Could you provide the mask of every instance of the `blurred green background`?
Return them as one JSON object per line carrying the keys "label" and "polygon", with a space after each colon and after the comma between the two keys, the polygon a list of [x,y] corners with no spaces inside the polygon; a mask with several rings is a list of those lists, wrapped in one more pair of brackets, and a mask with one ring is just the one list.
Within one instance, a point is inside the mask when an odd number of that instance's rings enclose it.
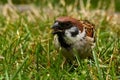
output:
{"label": "blurred green background", "polygon": [[[5,4],[9,2],[10,1],[12,1],[13,4],[34,4],[38,6],[44,6],[49,3],[50,3],[55,6],[56,5],[60,5],[60,6],[62,5],[58,4],[61,0],[1,0],[0,3],[1,4]],[[97,8],[97,7],[100,3],[101,6],[98,8],[103,9],[101,8],[107,9],[109,6],[111,1],[112,1],[116,2],[114,3],[115,7],[115,11],[118,12],[120,12],[120,0],[90,0],[91,5],[92,3],[91,9],[93,9]],[[66,4],[66,5],[75,4],[73,3],[78,2],[77,4],[79,7],[80,3],[79,5],[80,0],[64,0]],[[87,0],[83,0],[85,4],[87,1]]]}

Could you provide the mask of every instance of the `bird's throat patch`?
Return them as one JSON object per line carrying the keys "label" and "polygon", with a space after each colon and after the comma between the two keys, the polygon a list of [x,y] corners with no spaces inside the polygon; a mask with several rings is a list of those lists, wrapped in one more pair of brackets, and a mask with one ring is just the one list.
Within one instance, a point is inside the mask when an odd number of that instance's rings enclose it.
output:
{"label": "bird's throat patch", "polygon": [[63,34],[58,34],[58,40],[61,46],[62,47],[67,49],[71,47],[71,44],[69,44],[65,41],[64,36]]}

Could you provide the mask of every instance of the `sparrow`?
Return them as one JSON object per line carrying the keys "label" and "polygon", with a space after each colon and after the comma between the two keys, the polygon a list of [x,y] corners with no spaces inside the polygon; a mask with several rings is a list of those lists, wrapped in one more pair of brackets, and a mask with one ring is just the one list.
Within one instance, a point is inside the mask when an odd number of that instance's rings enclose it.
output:
{"label": "sparrow", "polygon": [[52,32],[54,36],[54,41],[53,41],[56,48],[61,48],[62,54],[65,57],[66,61],[70,62],[71,63],[75,60],[76,54],[77,52],[77,54],[80,58],[81,59],[85,59],[91,57],[92,57],[92,49],[95,45],[95,28],[94,24],[91,23],[87,20],[80,20],[67,16],[64,16],[56,18],[55,22],[54,23],[51,28],[52,28]]}

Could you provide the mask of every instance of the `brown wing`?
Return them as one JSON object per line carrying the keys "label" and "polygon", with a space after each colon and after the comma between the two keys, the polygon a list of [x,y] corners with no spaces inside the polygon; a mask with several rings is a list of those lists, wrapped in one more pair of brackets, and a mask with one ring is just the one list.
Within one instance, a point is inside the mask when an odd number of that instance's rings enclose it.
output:
{"label": "brown wing", "polygon": [[86,30],[87,36],[92,37],[94,37],[95,25],[91,23],[87,20],[85,20],[81,21],[81,22],[85,28]]}

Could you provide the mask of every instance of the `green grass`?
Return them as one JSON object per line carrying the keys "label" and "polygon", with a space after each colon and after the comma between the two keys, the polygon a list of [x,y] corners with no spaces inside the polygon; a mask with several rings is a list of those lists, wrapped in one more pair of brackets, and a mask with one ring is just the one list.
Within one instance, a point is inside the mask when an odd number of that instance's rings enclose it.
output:
{"label": "green grass", "polygon": [[[94,10],[89,9],[92,5],[87,4],[85,5],[89,7],[82,6],[78,6],[83,10],[87,10],[85,12],[80,10],[77,6],[76,4],[71,5],[64,5],[64,2],[61,2],[59,6],[54,6],[50,3],[46,5],[39,8],[33,7],[34,9],[33,10],[21,12],[11,7],[9,9],[4,7],[3,11],[0,15],[0,80],[116,80],[120,79],[120,29],[120,25],[118,19],[114,16],[115,12],[113,10],[113,14],[108,14],[109,9],[107,10],[97,8]],[[78,60],[78,62],[80,66],[75,69],[76,70],[71,71],[71,68],[73,66],[68,64],[64,65],[63,71],[60,66],[63,60],[63,58],[60,51],[57,51],[54,46],[52,42],[53,40],[53,36],[52,36],[50,27],[53,23],[55,18],[58,16],[62,16],[63,15],[68,15],[74,17],[78,19],[87,19],[94,23],[96,26],[96,46],[93,51],[93,61],[87,59],[83,60]],[[4,13],[7,12],[6,14]]]}

